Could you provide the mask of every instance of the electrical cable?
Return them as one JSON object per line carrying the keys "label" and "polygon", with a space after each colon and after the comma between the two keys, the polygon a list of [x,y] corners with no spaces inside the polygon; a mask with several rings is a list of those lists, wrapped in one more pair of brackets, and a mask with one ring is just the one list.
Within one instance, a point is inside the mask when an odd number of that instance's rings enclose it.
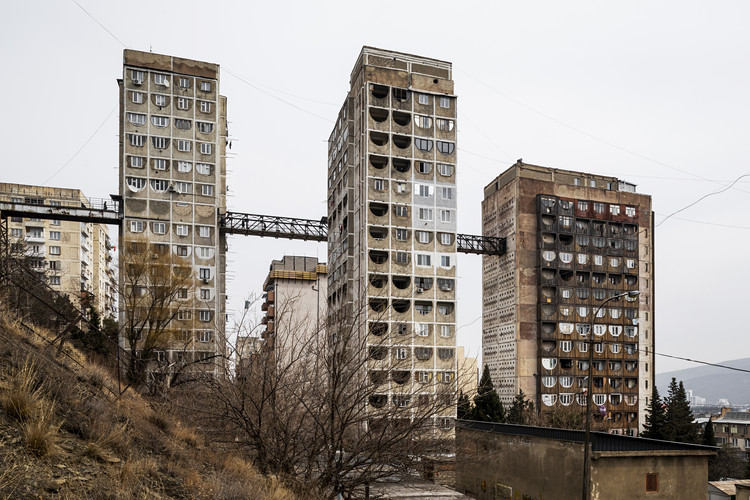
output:
{"label": "electrical cable", "polygon": [[724,192],[728,190],[734,186],[738,181],[745,177],[750,176],[750,173],[740,176],[731,183],[723,188],[713,192],[707,194],[701,197],[695,201],[680,209],[671,213],[665,218],[655,225],[654,227],[658,227],[665,222],[670,218],[675,215],[695,205],[701,201],[711,196],[719,194]]}
{"label": "electrical cable", "polygon": [[118,42],[124,47],[127,48],[128,46],[108,29],[100,22],[89,12],[79,4],[76,0],[71,0],[95,22],[103,29],[113,38]]}

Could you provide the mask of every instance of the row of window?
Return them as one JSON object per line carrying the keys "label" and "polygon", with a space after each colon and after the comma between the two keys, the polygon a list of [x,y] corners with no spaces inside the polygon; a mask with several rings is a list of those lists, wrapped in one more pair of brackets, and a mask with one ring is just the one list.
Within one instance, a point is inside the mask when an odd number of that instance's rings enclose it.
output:
{"label": "row of window", "polygon": [[[386,358],[388,352],[388,348],[384,346],[371,346],[369,349],[369,357],[378,361]],[[409,359],[413,348],[396,346],[397,347],[392,347],[392,352],[395,359],[402,360]],[[437,348],[438,358],[445,361],[453,359],[455,355],[455,348]],[[427,350],[432,351],[432,348],[422,347],[416,347],[415,350],[421,349],[423,354]]]}
{"label": "row of window", "polygon": [[[638,327],[629,325],[614,325],[594,324],[594,335],[602,337],[608,330],[610,335],[615,338],[619,337],[623,333],[629,338],[635,338],[638,333]],[[570,323],[562,322],[557,324],[557,327],[562,334],[569,335],[576,331],[581,337],[587,337],[591,329],[591,325],[587,323]],[[543,333],[552,334],[555,329],[555,323],[549,323],[543,322],[541,327]]]}
{"label": "row of window", "polygon": [[[377,226],[370,226],[369,231],[370,236],[379,241],[385,240],[388,236],[388,228]],[[415,240],[419,243],[424,244],[428,244],[432,243],[434,234],[433,232],[427,231],[415,230]],[[405,242],[409,241],[409,235],[410,231],[408,229],[394,228],[393,233],[395,240]],[[451,245],[453,242],[453,235],[450,233],[437,232],[438,240],[442,245]]]}
{"label": "row of window", "polygon": [[[546,304],[542,304],[541,308],[542,312],[542,316],[553,316],[556,310],[563,316],[570,316],[575,312],[580,318],[585,318],[594,308],[587,306],[580,306],[574,307],[570,305],[561,305],[556,308],[554,305]],[[596,318],[604,318],[608,313],[610,318],[614,319],[618,319],[622,317],[624,312],[625,317],[629,319],[634,319],[638,317],[638,308],[624,308],[611,307],[607,308],[603,307],[597,309]]]}
{"label": "row of window", "polygon": [[[401,102],[406,102],[410,100],[413,92],[404,88],[392,87],[391,90],[394,100]],[[370,84],[370,94],[376,99],[383,99],[387,97],[389,93],[389,87],[378,84]],[[418,105],[430,105],[432,101],[432,96],[430,94],[416,93]],[[451,106],[451,99],[447,96],[435,96],[439,106],[445,109],[449,109]]]}
{"label": "row of window", "polygon": [[[586,381],[586,377],[561,376],[559,377],[548,375],[541,377],[542,385],[547,388],[552,388],[558,383],[563,388],[571,388],[576,380],[577,380],[578,387],[585,388]],[[616,389],[624,386],[629,389],[636,389],[638,384],[638,378],[626,378],[623,384],[623,379],[617,378],[608,378],[608,385],[611,387]],[[592,380],[594,387],[599,388],[604,387],[604,379],[601,377],[597,377],[595,381]],[[637,398],[634,394],[632,398]],[[629,404],[635,404],[635,400],[634,402]]]}
{"label": "row of window", "polygon": [[[168,88],[170,85],[170,78],[168,74],[152,73],[154,84]],[[139,85],[143,84],[145,80],[145,72],[141,70],[131,70],[131,79],[134,84]],[[176,76],[179,88],[186,89],[190,89],[193,78],[182,76]],[[203,92],[211,92],[212,88],[212,82],[205,80],[199,80],[199,89]]]}
{"label": "row of window", "polygon": [[[391,306],[396,313],[403,313],[408,312],[411,307],[411,301],[407,299],[392,299]],[[429,301],[418,300],[414,302],[414,309],[418,314],[425,315],[432,313],[433,309],[433,303]],[[369,301],[370,308],[376,312],[384,312],[388,305],[388,299],[384,298],[371,298]],[[453,313],[455,309],[455,304],[447,302],[438,302],[437,305],[438,312],[443,315],[449,315]]]}
{"label": "row of window", "polygon": [[[618,360],[594,360],[591,366],[596,371],[603,371],[608,367],[610,372],[617,372],[623,369],[623,362]],[[543,368],[550,371],[555,369],[558,364],[558,358],[541,358]],[[573,369],[573,359],[559,359],[560,368],[564,370]],[[587,371],[590,363],[586,360],[575,360],[577,364],[577,369],[581,371]],[[637,369],[637,361],[625,361],[624,366],[626,371],[633,372]]]}
{"label": "row of window", "polygon": [[[388,260],[388,252],[379,250],[370,250],[369,253],[370,260],[375,264],[385,264]],[[394,259],[396,264],[404,265],[410,263],[410,252],[395,251],[394,254]],[[433,265],[432,254],[416,254],[417,259],[416,260],[418,266],[428,267]],[[449,268],[453,266],[453,260],[451,256],[447,255],[440,255],[440,267]]]}
{"label": "row of window", "polygon": [[[164,179],[148,179],[137,177],[126,177],[126,183],[129,189],[134,192],[140,192],[146,187],[147,183],[154,192],[163,193],[167,191],[174,192],[181,194],[193,194],[193,183],[181,181],[171,182]],[[213,196],[215,191],[213,184],[200,184],[196,183],[196,192],[203,196]]]}
{"label": "row of window", "polygon": [[[404,173],[410,170],[411,166],[411,160],[402,158],[392,158],[391,162],[393,167],[396,171]],[[433,163],[427,161],[415,160],[415,172],[422,174],[431,174],[433,167]],[[388,157],[376,155],[369,155],[370,164],[376,169],[384,169],[388,164]],[[455,168],[452,164],[437,163],[437,170],[440,175],[448,177],[453,175]]]}
{"label": "row of window", "polygon": [[[44,239],[44,230],[40,228],[27,228],[26,231],[27,238],[38,239]],[[23,228],[11,228],[11,237],[16,238],[23,238]],[[49,231],[49,239],[57,241],[61,240],[61,231]]]}
{"label": "row of window", "polygon": [[[379,336],[385,335],[388,331],[388,322],[377,321],[379,322],[371,322],[369,325],[369,332],[374,335]],[[430,329],[432,325],[429,323],[414,323],[414,331],[417,336],[426,337],[430,335]],[[439,336],[445,338],[450,338],[452,335],[451,325],[442,324],[444,325],[434,325],[438,328]],[[396,323],[394,326],[394,332],[403,335],[409,335],[409,324],[405,323]]]}
{"label": "row of window", "polygon": [[[638,344],[624,344],[609,342],[594,342],[594,352],[602,355],[605,351],[605,344],[609,344],[610,352],[614,354],[618,354],[624,350],[627,354],[636,354],[638,351]],[[569,340],[564,340],[559,342],[560,352],[568,353],[572,351],[574,343]],[[589,341],[577,341],[575,344],[579,352],[584,353],[588,352],[589,346]],[[548,352],[552,352],[557,344],[553,341],[543,341],[542,346],[543,351]],[[612,336],[614,337],[619,336],[619,334]]]}
{"label": "row of window", "polygon": [[[419,220],[428,222],[433,220],[435,209],[431,208],[421,208],[417,207],[417,213]],[[408,218],[409,216],[410,205],[393,205],[393,212],[396,217]],[[387,212],[387,204],[370,203],[370,210],[376,217],[384,216]],[[447,209],[438,209],[439,219],[441,223],[451,223],[453,216],[453,210]]]}
{"label": "row of window", "polygon": [[[587,406],[586,394],[560,393],[562,394],[542,394],[542,402],[547,406],[553,406],[559,400],[562,405],[569,406],[575,398],[576,402],[581,406]],[[620,394],[594,394],[592,399],[593,403],[599,406],[605,405],[609,396],[610,403],[614,405],[618,405],[622,403],[624,397]],[[637,396],[633,395],[625,395],[624,401],[630,406],[637,404]],[[634,421],[638,416],[634,413],[628,416],[628,421]]]}
{"label": "row of window", "polygon": [[[591,202],[587,200],[577,200],[574,207],[580,212],[588,212],[590,208],[593,208],[593,212],[597,214],[603,214],[608,213],[612,215],[618,215],[622,213],[629,217],[635,217],[637,212],[636,207],[627,205],[623,206],[619,204],[599,202]],[[543,213],[556,213],[555,205],[558,200],[560,203],[560,210],[563,214],[572,212],[574,206],[574,202],[570,200],[559,200],[553,198],[541,197]],[[595,181],[592,179],[592,186],[595,187]]]}
{"label": "row of window", "polygon": [[[168,224],[163,222],[151,222],[151,232],[154,234],[166,234],[168,228]],[[144,220],[131,220],[129,224],[130,231],[136,233],[144,232],[146,225]],[[189,236],[191,226],[187,224],[174,224],[174,231],[177,236]],[[212,233],[212,226],[196,226],[198,235],[200,237],[211,237]]]}
{"label": "row of window", "polygon": [[[430,290],[433,286],[434,278],[419,276],[414,276],[414,283],[418,293]],[[396,289],[407,289],[411,284],[411,276],[397,275],[395,274],[391,276],[391,281]],[[388,276],[384,274],[370,274],[368,278],[369,283],[376,288],[383,288],[388,282]],[[449,278],[437,278],[437,287],[442,291],[452,291],[454,287],[454,280]]]}
{"label": "row of window", "polygon": [[[590,260],[596,266],[603,266],[607,263],[610,267],[619,268],[624,262],[626,269],[635,269],[638,262],[636,259],[630,258],[610,257],[608,258],[602,255],[580,253],[575,256],[576,263],[582,265],[588,264]],[[569,264],[573,262],[574,258],[574,254],[570,252],[559,252],[559,255],[554,251],[544,250],[541,255],[542,259],[551,263],[558,258],[562,264]]]}
{"label": "row of window", "polygon": [[[171,139],[167,137],[157,136],[151,136],[151,143],[155,149],[167,149],[170,145]],[[127,134],[128,136],[129,144],[134,147],[143,147],[146,143],[147,136],[138,134]],[[174,139],[174,143],[177,151],[184,152],[190,152],[192,149],[192,141],[185,139]],[[198,142],[200,154],[211,155],[213,152],[213,143]]]}
{"label": "row of window", "polygon": [[[176,171],[182,173],[188,173],[192,171],[193,166],[193,162],[180,160],[171,160],[176,166]],[[211,175],[214,169],[213,165],[209,163],[196,162],[195,165],[196,172],[203,175]],[[128,156],[128,162],[131,168],[144,168],[147,158],[139,156]],[[154,170],[166,171],[168,170],[169,162],[170,160],[159,158],[151,158]]]}
{"label": "row of window", "polygon": [[[151,94],[152,100],[154,105],[161,109],[170,105],[170,96],[161,94]],[[187,111],[191,109],[192,99],[184,97],[175,97],[176,104],[175,105],[177,110]],[[212,102],[203,100],[196,100],[198,103],[199,111],[205,114],[210,114],[212,110]],[[135,104],[143,104],[145,99],[145,93],[133,91],[135,92],[131,92],[131,101]],[[143,123],[137,123],[139,126],[145,124],[145,120]]]}
{"label": "row of window", "polygon": [[[450,132],[454,130],[455,122],[451,119],[427,116],[425,115],[415,115],[414,120],[416,127],[423,129],[431,129],[434,123],[437,129],[444,132]],[[382,123],[387,120],[389,113],[388,109],[370,107],[369,112],[370,116],[375,122]],[[411,114],[398,111],[393,111],[392,116],[395,123],[399,126],[405,126],[409,125],[411,118]],[[339,141],[345,141],[348,136],[348,127],[339,139]]]}
{"label": "row of window", "polygon": [[[434,145],[441,154],[450,155],[455,151],[455,143],[452,142],[415,137],[414,144],[418,150],[426,153],[431,152]],[[388,134],[380,132],[370,132],[370,141],[376,146],[385,146],[388,142]],[[393,134],[391,138],[394,145],[401,149],[407,149],[411,144],[411,138],[408,136],[397,135]]]}
{"label": "row of window", "polygon": [[[139,126],[145,125],[147,120],[147,114],[128,112],[126,115],[129,122],[134,125]],[[151,115],[151,123],[158,128],[166,128],[169,124],[171,119],[167,116]],[[213,132],[214,124],[215,123],[196,121],[196,130],[201,133],[206,134]],[[174,119],[174,124],[177,129],[184,130],[190,130],[192,127],[192,120],[177,118]]]}

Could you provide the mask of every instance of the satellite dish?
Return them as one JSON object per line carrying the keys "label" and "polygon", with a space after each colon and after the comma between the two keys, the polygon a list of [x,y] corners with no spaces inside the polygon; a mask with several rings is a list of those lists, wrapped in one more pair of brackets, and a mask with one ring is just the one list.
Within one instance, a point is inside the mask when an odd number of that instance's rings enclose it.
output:
{"label": "satellite dish", "polygon": [[169,88],[170,85],[169,80],[165,80],[164,83],[165,87]]}

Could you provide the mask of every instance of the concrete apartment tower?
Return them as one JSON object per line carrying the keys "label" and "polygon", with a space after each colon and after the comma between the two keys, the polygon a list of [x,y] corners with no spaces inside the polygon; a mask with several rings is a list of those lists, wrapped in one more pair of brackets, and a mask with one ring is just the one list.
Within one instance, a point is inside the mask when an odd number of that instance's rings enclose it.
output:
{"label": "concrete apartment tower", "polygon": [[[455,291],[456,279],[456,102],[451,63],[364,46],[350,76],[350,89],[329,140],[328,177],[329,266],[328,301],[331,315],[352,318],[360,335],[367,336],[368,353],[367,370],[388,375],[369,404],[407,406],[439,392],[440,383],[455,387],[456,370]],[[450,427],[456,410],[454,406],[434,418],[437,427]],[[420,393],[420,398],[398,395]]]}
{"label": "concrete apartment tower", "polygon": [[[107,226],[102,224],[35,218],[11,217],[9,223],[9,237],[13,253],[28,258],[27,263],[35,270],[46,275],[46,281],[55,290],[68,295],[72,302],[78,307],[85,305],[84,299],[91,298],[91,302],[101,318],[116,318],[116,285],[114,268],[110,251],[112,247]],[[80,190],[63,188],[5,183],[0,183],[0,200],[14,203],[55,206],[92,206]]]}
{"label": "concrete apartment tower", "polygon": [[[219,66],[215,64],[139,51],[125,50],[123,57],[123,78],[118,81],[120,90],[120,191],[124,204],[124,218],[120,235],[121,254],[128,251],[129,242],[146,240],[153,249],[154,259],[167,252],[189,259],[195,276],[194,285],[181,296],[180,313],[174,324],[174,343],[164,346],[164,354],[168,359],[209,360],[216,354],[225,352],[225,262],[226,241],[219,231],[218,214],[226,212],[226,183],[225,150],[227,133],[226,98],[219,94]],[[202,367],[209,372],[218,370],[215,364],[206,362]]]}
{"label": "concrete apartment tower", "polygon": [[[521,160],[486,186],[482,205],[483,235],[507,238],[507,253],[503,256],[483,256],[483,362],[489,365],[495,388],[506,405],[521,389],[542,412],[558,407],[586,407],[585,391],[589,372],[589,337],[593,318],[592,402],[596,404],[610,431],[636,433],[644,425],[646,405],[654,383],[653,272],[653,222],[651,196],[636,193],[635,186],[616,178],[525,164]],[[611,296],[637,290],[641,295],[608,301],[594,319],[594,312]]]}

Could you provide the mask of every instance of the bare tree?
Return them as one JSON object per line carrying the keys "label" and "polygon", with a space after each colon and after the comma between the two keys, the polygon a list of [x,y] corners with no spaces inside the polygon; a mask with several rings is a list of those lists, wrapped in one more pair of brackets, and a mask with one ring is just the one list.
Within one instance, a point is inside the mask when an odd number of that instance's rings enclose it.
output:
{"label": "bare tree", "polygon": [[126,370],[129,381],[135,386],[140,386],[145,382],[149,363],[155,362],[156,354],[166,347],[173,336],[173,323],[181,313],[178,298],[193,285],[192,269],[189,261],[172,253],[150,245],[145,240],[128,242],[122,254],[120,269],[120,288],[119,292],[121,303],[120,337],[129,351]]}
{"label": "bare tree", "polygon": [[[287,309],[276,311],[276,328],[286,320],[291,332],[307,328],[310,335],[277,336],[266,342],[240,377],[210,380],[196,413],[211,422],[220,423],[228,439],[246,447],[252,454],[262,472],[282,475],[295,483],[299,489],[329,495],[339,491],[347,498],[356,490],[380,478],[399,473],[412,473],[422,465],[424,458],[452,453],[453,422],[456,400],[455,370],[439,371],[437,376],[417,379],[408,360],[397,363],[377,359],[394,347],[387,335],[374,336],[357,328],[359,319],[355,313],[329,318],[325,325],[310,329],[316,323],[306,318],[294,318],[294,301],[286,301]],[[206,404],[206,397],[214,398],[212,404]]]}

